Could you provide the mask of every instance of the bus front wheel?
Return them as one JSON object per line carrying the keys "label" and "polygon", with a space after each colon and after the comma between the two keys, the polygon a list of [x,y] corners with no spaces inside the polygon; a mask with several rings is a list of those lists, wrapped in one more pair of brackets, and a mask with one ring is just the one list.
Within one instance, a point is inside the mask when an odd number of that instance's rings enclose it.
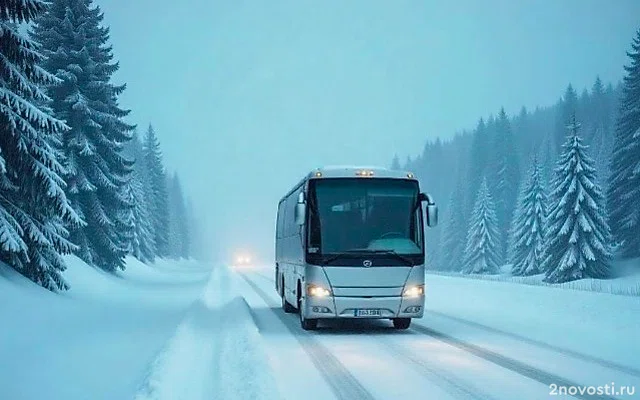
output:
{"label": "bus front wheel", "polygon": [[393,318],[392,320],[394,328],[400,330],[408,329],[411,323],[411,318]]}
{"label": "bus front wheel", "polygon": [[285,293],[284,278],[282,278],[281,283],[280,293],[281,297],[281,304],[282,308],[285,313],[293,313],[296,309],[286,300]]}

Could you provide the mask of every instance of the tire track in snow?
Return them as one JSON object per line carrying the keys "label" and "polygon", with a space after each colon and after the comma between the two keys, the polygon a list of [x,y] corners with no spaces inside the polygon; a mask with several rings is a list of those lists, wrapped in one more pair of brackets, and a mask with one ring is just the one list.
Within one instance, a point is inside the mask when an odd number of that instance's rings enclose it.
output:
{"label": "tire track in snow", "polygon": [[[425,314],[428,313],[482,330],[498,335],[504,336],[543,349],[548,350],[610,369],[625,373],[636,377],[640,377],[640,370],[635,368],[617,363],[601,358],[589,355],[561,347],[513,333],[509,332],[472,321],[449,315],[441,312],[430,310],[425,310]],[[256,273],[259,277],[273,282],[273,279],[262,274]],[[413,323],[412,328],[413,329],[418,325]],[[427,328],[434,332],[434,330]]]}
{"label": "tire track in snow", "polygon": [[[548,387],[552,384],[569,387],[585,387],[588,385],[582,385],[552,373],[540,369],[476,345],[460,340],[448,335],[420,325],[413,325],[412,330],[432,337],[454,347],[458,348],[499,366],[541,383]],[[616,398],[602,395],[589,395],[585,393],[584,395],[578,393],[572,397],[583,399],[591,399],[614,400]]]}
{"label": "tire track in snow", "polygon": [[[408,360],[417,368],[418,372],[447,392],[458,398],[469,398],[481,400],[494,400],[494,398],[469,385],[463,383],[443,370],[434,368],[406,347],[379,336],[370,336],[372,340],[384,343],[382,347],[393,357],[404,363]],[[258,276],[273,283],[273,279],[260,273],[254,273]]]}
{"label": "tire track in snow", "polygon": [[[414,352],[405,346],[395,343],[391,340],[384,338],[379,338],[391,355],[402,362],[408,361],[416,367],[417,371],[438,386],[455,397],[460,398],[466,398],[482,400],[495,400],[495,398],[483,392],[476,387],[466,383],[461,379],[440,368],[435,368]],[[413,336],[416,334],[408,334]]]}
{"label": "tire track in snow", "polygon": [[472,321],[448,315],[437,311],[425,310],[425,313],[428,313],[482,330],[507,337],[541,348],[552,351],[585,361],[593,363],[598,365],[634,376],[640,377],[640,370],[613,362],[597,357],[553,345],[540,341],[516,334],[505,331]]}
{"label": "tire track in snow", "polygon": [[[479,346],[455,338],[444,333],[416,324],[412,324],[411,331],[427,335],[504,368],[548,386],[550,385],[584,387],[584,386],[555,374],[543,370]],[[602,359],[597,358],[545,343],[473,322],[464,320],[433,311],[428,312],[455,320],[497,334],[501,334],[541,348],[547,349],[585,361],[637,376],[637,370]],[[592,399],[613,400],[616,398],[602,395],[578,394],[572,397],[583,399]],[[413,363],[426,367],[426,363],[418,358],[409,351],[406,358]],[[273,279],[262,274],[256,273],[260,277],[273,283]],[[468,394],[474,390],[464,389],[460,386],[457,390]],[[457,381],[453,385],[461,385]]]}
{"label": "tire track in snow", "polygon": [[[466,398],[481,400],[495,400],[495,398],[483,392],[474,386],[464,383],[460,378],[456,377],[441,369],[435,368],[408,348],[380,336],[370,336],[371,340],[377,341],[383,343],[382,347],[387,350],[390,355],[403,363],[409,361],[418,370],[416,371],[448,393],[457,398]],[[274,279],[260,273],[253,273],[261,278],[273,283]],[[409,332],[407,333],[413,336],[417,336],[417,333]],[[403,335],[401,332],[397,334]]]}
{"label": "tire track in snow", "polygon": [[[328,349],[312,337],[313,336],[299,327],[292,318],[287,318],[286,314],[273,311],[280,306],[274,301],[260,288],[249,278],[243,272],[238,273],[262,299],[271,308],[274,313],[293,335],[297,339],[301,346],[309,356],[313,363],[330,386],[337,399],[345,400],[374,400],[374,397],[348,370]],[[268,279],[264,276],[261,277]]]}

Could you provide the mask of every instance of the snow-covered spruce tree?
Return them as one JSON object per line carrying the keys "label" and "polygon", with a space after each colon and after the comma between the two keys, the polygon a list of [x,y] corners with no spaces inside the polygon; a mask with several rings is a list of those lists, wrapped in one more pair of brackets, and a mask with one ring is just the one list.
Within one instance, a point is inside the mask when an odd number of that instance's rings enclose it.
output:
{"label": "snow-covered spruce tree", "polygon": [[60,274],[66,269],[61,254],[69,253],[76,248],[67,240],[68,233],[64,225],[80,225],[81,221],[66,198],[63,179],[64,169],[60,162],[61,155],[58,151],[59,136],[67,127],[63,122],[53,117],[50,110],[42,105],[49,101],[41,86],[55,82],[55,78],[40,67],[42,60],[37,44],[18,31],[18,24],[28,23],[45,11],[45,3],[37,0],[24,0],[19,2],[0,2],[0,259],[34,282],[52,291],[69,288]]}
{"label": "snow-covered spruce tree", "polygon": [[575,90],[571,84],[566,87],[565,93],[557,107],[557,114],[554,135],[555,153],[559,155],[562,150],[562,146],[566,137],[566,127],[571,121],[572,116],[576,113],[578,106],[578,96]]}
{"label": "snow-covered spruce tree", "polygon": [[597,173],[597,183],[602,188],[607,188],[610,181],[611,173],[611,163],[613,152],[614,143],[613,142],[613,138],[609,131],[601,130],[597,130],[594,135],[590,149],[594,149],[590,153],[594,155],[595,166]]}
{"label": "snow-covered spruce tree", "polygon": [[463,188],[459,180],[451,194],[446,212],[447,217],[443,226],[441,251],[440,264],[437,269],[460,272],[463,268],[463,255],[465,243],[466,221],[465,219],[464,208]]}
{"label": "snow-covered spruce tree", "polygon": [[118,64],[112,62],[111,48],[108,44],[109,29],[101,26],[103,16],[98,7],[92,6],[92,0],[54,0],[48,10],[37,19],[31,35],[42,44],[42,52],[46,57],[43,67],[57,76],[61,82],[48,88],[49,95],[52,99],[51,106],[57,118],[65,120],[70,129],[62,136],[62,147],[68,167],[67,181],[67,195],[76,211],[86,221],[86,227],[71,229],[71,239],[79,248],[77,254],[87,262],[109,271],[124,269],[124,258],[130,238],[131,221],[127,221],[127,208],[131,207],[125,196],[124,189],[133,163],[122,156],[123,144],[130,140],[132,127],[122,120],[130,111],[119,109],[117,97],[126,87],[111,84],[111,76],[118,68]]}
{"label": "snow-covered spruce tree", "polygon": [[192,258],[195,254],[195,243],[197,240],[196,236],[197,234],[197,224],[195,210],[191,198],[186,198],[186,208],[187,234],[187,238],[185,246],[186,250],[186,258]]}
{"label": "snow-covered spruce tree", "polygon": [[610,179],[610,165],[613,149],[613,142],[614,136],[611,122],[612,120],[612,111],[611,96],[606,90],[601,80],[598,75],[592,87],[590,100],[588,106],[588,114],[591,120],[588,129],[588,135],[585,135],[585,143],[589,145],[590,151],[595,160],[595,166],[597,173],[597,182],[600,187],[606,188]]}
{"label": "snow-covered spruce tree", "polygon": [[188,237],[187,222],[186,207],[180,181],[178,175],[174,172],[170,182],[169,198],[170,212],[169,226],[170,248],[170,255],[176,258],[188,258]]}
{"label": "snow-covered spruce tree", "polygon": [[545,135],[539,148],[538,153],[542,169],[541,171],[542,175],[542,179],[546,187],[550,187],[550,183],[553,179],[553,171],[555,167],[555,162],[557,158],[556,153],[554,142],[554,137],[550,135]]}
{"label": "snow-covered spruce tree", "polygon": [[518,276],[526,276],[538,274],[543,272],[544,253],[546,242],[547,198],[540,165],[536,157],[534,159],[529,174],[528,180],[521,190],[511,232],[510,261],[512,265],[512,274]]}
{"label": "snow-covered spruce tree", "polygon": [[637,34],[632,44],[632,51],[627,53],[631,60],[630,65],[624,67],[627,74],[624,78],[622,99],[615,134],[613,155],[611,165],[611,179],[607,194],[607,204],[610,211],[609,222],[615,241],[620,244],[620,255],[626,258],[640,257],[640,29]]}
{"label": "snow-covered spruce tree", "polygon": [[483,273],[488,274],[497,273],[501,260],[499,254],[500,249],[498,225],[494,202],[490,193],[486,179],[483,179],[478,192],[467,233],[467,238],[463,263],[464,267],[463,272],[468,273],[474,273],[478,274]]}
{"label": "snow-covered spruce tree", "polygon": [[175,259],[179,258],[180,237],[179,236],[179,222],[176,214],[174,184],[173,178],[175,177],[175,171],[172,176],[166,175],[166,183],[168,198],[168,208],[169,212],[168,225],[168,256]]}
{"label": "snow-covered spruce tree", "polygon": [[496,134],[492,150],[493,156],[493,165],[490,171],[491,175],[490,190],[494,197],[498,227],[499,236],[496,237],[499,241],[498,253],[501,260],[506,260],[509,236],[508,235],[512,220],[518,193],[518,189],[520,182],[520,168],[518,154],[516,147],[509,120],[504,110],[505,109],[501,109],[497,121]]}
{"label": "snow-covered spruce tree", "polygon": [[545,281],[551,283],[559,283],[586,278],[605,278],[610,275],[611,237],[604,210],[604,198],[600,188],[596,183],[596,173],[593,160],[587,153],[587,149],[579,135],[579,126],[574,116],[568,128],[570,132],[563,147],[563,152],[557,164],[551,192],[551,210],[549,215],[547,245],[544,266],[546,273]]}
{"label": "snow-covered spruce tree", "polygon": [[473,203],[482,179],[486,174],[489,165],[490,151],[491,144],[489,140],[489,136],[486,125],[482,117],[478,123],[476,128],[473,134],[469,157],[468,180],[466,184],[467,202],[462,210],[463,218],[471,214],[473,207]]}
{"label": "snow-covered spruce tree", "polygon": [[166,173],[162,158],[162,154],[157,136],[153,127],[149,125],[143,141],[144,161],[148,172],[151,191],[149,199],[153,225],[154,239],[156,246],[156,255],[159,257],[165,257],[169,255],[169,213],[167,183]]}
{"label": "snow-covered spruce tree", "polygon": [[133,230],[129,250],[133,256],[143,262],[153,262],[155,258],[155,244],[153,228],[153,222],[149,207],[151,203],[149,201],[151,189],[143,153],[142,145],[136,133],[134,133],[134,137],[127,147],[127,156],[135,162],[133,173],[127,183],[125,192],[128,200],[134,205],[128,212],[130,213],[129,217],[133,222]]}
{"label": "snow-covered spruce tree", "polygon": [[153,235],[150,216],[149,216],[145,201],[143,183],[135,171],[125,186],[125,193],[126,199],[134,206],[128,210],[127,218],[132,221],[133,229],[128,248],[129,253],[142,262],[153,262],[155,257],[154,249]]}
{"label": "snow-covered spruce tree", "polygon": [[591,90],[589,98],[585,107],[589,116],[590,122],[584,138],[585,143],[593,148],[595,135],[596,136],[597,131],[608,130],[610,123],[609,108],[607,103],[607,99],[604,86],[599,76],[597,76]]}
{"label": "snow-covered spruce tree", "polygon": [[396,154],[392,160],[392,162],[390,168],[394,170],[398,170],[401,169],[401,168],[398,155]]}

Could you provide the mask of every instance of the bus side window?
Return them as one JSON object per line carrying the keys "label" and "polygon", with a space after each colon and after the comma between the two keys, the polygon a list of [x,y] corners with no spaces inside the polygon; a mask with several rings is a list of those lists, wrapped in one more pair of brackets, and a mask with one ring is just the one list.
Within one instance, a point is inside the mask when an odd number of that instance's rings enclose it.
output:
{"label": "bus side window", "polygon": [[284,205],[286,209],[286,217],[284,225],[284,236],[289,237],[295,234],[296,230],[295,229],[295,221],[294,219],[295,205],[297,201],[297,192],[293,192],[286,200]]}
{"label": "bus side window", "polygon": [[277,232],[279,233],[277,234],[278,238],[280,238],[284,237],[284,224],[286,216],[286,209],[285,202],[287,201],[284,201],[279,204]]}

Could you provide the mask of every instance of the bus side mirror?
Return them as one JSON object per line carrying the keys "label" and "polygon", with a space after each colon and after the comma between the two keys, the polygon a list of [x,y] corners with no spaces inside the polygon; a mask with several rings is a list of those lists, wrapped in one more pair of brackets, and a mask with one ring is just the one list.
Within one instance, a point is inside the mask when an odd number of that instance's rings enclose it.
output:
{"label": "bus side mirror", "polygon": [[419,197],[420,202],[427,202],[426,211],[426,218],[427,226],[432,227],[437,226],[438,222],[438,208],[435,203],[432,197],[429,194],[421,193],[420,192]]}
{"label": "bus side mirror", "polygon": [[296,202],[294,214],[295,223],[300,226],[300,225],[304,225],[306,218],[306,205],[304,196],[304,192],[301,192],[298,197],[297,204]]}
{"label": "bus side mirror", "polygon": [[437,226],[438,222],[438,207],[434,204],[428,204],[426,208],[426,212],[427,226],[429,227],[433,227]]}

